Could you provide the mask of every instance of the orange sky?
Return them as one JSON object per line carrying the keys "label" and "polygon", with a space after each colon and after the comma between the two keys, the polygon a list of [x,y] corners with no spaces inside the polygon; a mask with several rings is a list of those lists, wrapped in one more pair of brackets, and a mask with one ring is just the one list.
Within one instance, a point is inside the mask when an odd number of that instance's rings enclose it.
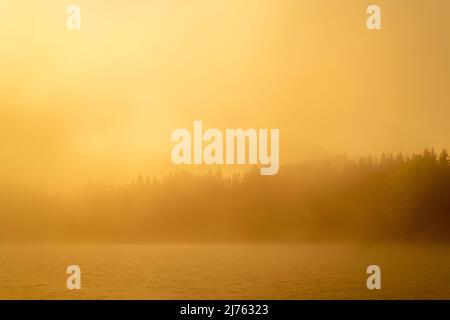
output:
{"label": "orange sky", "polygon": [[[112,1],[2,0],[0,4],[0,130],[0,178],[19,182],[42,183],[50,187],[70,186],[89,181],[122,181],[134,178],[137,174],[158,175],[174,169],[170,161],[170,132],[179,127],[192,128],[193,120],[202,120],[206,127],[225,128],[280,128],[281,141],[280,152],[281,161],[295,161],[329,153],[346,153],[354,156],[370,152],[419,151],[426,147],[449,147],[450,84],[450,2],[445,0],[416,1],[410,0],[385,1],[345,0],[226,0]],[[366,27],[366,7],[374,2],[382,7],[382,31],[369,31]],[[66,6],[70,3],[78,4],[82,11],[82,30],[69,32],[66,27]]]}

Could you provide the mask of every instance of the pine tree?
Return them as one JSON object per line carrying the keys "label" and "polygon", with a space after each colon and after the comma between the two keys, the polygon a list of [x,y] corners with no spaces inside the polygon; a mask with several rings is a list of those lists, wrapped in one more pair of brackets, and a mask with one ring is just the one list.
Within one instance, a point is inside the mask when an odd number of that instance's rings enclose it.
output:
{"label": "pine tree", "polygon": [[449,162],[448,157],[448,153],[446,149],[443,149],[439,157],[439,163],[443,166],[448,166]]}

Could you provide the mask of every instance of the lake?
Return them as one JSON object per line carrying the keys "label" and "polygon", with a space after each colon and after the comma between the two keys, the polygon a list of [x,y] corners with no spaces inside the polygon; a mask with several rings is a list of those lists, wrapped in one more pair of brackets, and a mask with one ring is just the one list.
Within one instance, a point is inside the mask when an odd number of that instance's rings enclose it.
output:
{"label": "lake", "polygon": [[[325,244],[178,244],[104,245],[0,245],[0,299],[395,299],[450,299],[450,245],[365,244]],[[82,290],[67,290],[66,285],[66,267],[73,264],[80,265]],[[366,286],[366,267],[372,264],[381,266],[381,290],[368,290]]]}

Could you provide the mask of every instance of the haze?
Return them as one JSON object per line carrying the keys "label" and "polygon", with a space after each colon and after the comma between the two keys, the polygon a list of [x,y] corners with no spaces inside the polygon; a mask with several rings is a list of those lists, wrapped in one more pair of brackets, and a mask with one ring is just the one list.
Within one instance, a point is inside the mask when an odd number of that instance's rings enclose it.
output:
{"label": "haze", "polygon": [[170,160],[170,133],[177,128],[191,128],[194,120],[202,120],[207,128],[279,128],[281,137],[280,154],[282,164],[329,154],[378,154],[382,152],[420,152],[424,147],[448,148],[450,108],[448,88],[450,81],[450,23],[447,19],[450,3],[444,0],[422,1],[376,1],[382,8],[382,31],[369,31],[366,27],[366,7],[374,1],[283,0],[173,1],[75,1],[82,9],[81,31],[66,30],[66,6],[74,1],[45,1],[3,0],[0,5],[0,138],[0,178],[4,181],[29,185],[41,184],[56,191],[91,181],[118,182],[130,180],[139,174],[159,176],[175,169]]}

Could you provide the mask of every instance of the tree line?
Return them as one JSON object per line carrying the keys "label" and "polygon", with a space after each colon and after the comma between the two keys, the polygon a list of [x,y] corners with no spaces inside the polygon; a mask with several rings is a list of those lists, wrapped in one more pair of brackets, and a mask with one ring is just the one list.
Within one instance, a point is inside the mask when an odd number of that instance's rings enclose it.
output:
{"label": "tree line", "polygon": [[256,241],[450,241],[450,169],[448,152],[444,150],[437,154],[432,148],[417,154],[384,154],[380,157],[365,156],[355,160],[345,157],[283,165],[276,176],[260,176],[257,166],[243,173],[224,175],[217,169],[201,176],[186,171],[171,174],[161,179],[139,177],[128,184],[114,185],[92,184],[75,192],[61,195],[51,195],[42,190],[13,188],[7,185],[0,185],[0,241],[101,241],[110,242],[211,241],[229,242]]}

